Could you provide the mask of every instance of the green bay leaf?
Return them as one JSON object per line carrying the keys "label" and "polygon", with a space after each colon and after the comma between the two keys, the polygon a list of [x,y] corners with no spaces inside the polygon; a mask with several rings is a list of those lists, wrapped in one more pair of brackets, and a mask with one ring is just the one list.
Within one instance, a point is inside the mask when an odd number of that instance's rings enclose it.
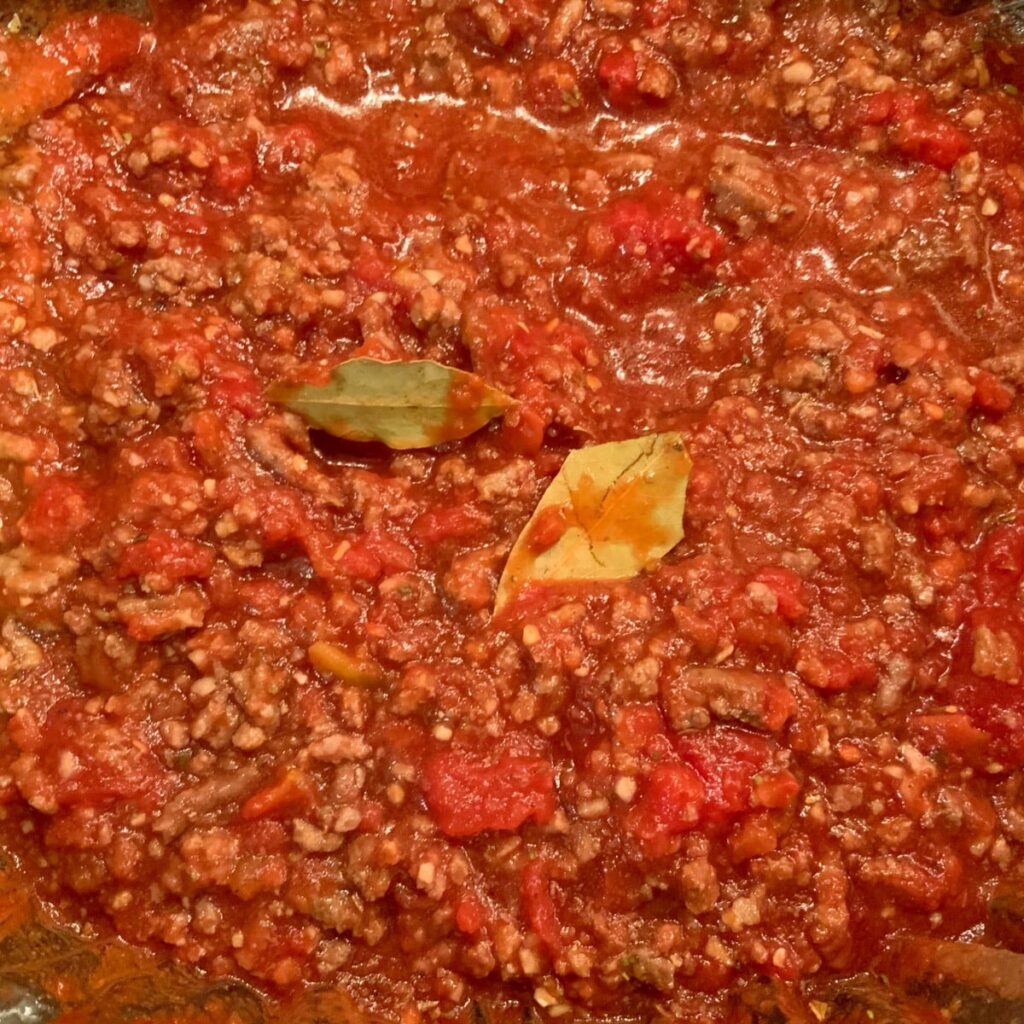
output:
{"label": "green bay leaf", "polygon": [[394,449],[424,448],[469,436],[513,405],[513,399],[473,374],[429,360],[385,361],[369,358],[356,358],[336,365],[329,380],[323,385],[281,382],[270,387],[268,397],[304,417],[313,426],[348,440],[380,442]]}
{"label": "green bay leaf", "polygon": [[686,489],[692,464],[680,432],[666,432],[579,449],[570,453],[542,498],[511,551],[496,593],[495,612],[500,611],[526,584],[567,582],[578,580],[609,580],[633,577],[657,561],[682,539]]}

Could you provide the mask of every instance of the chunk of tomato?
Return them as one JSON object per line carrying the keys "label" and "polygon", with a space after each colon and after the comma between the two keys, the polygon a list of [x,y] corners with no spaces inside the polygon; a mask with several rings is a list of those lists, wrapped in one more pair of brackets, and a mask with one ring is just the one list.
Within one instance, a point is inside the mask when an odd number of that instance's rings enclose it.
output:
{"label": "chunk of tomato", "polygon": [[96,515],[98,500],[94,489],[68,476],[58,474],[41,478],[34,486],[28,506],[18,525],[23,541],[47,550],[58,550],[74,546],[81,538],[81,534],[93,521]]}
{"label": "chunk of tomato", "polygon": [[695,828],[700,824],[707,800],[707,787],[697,772],[687,764],[670,763],[657,765],[650,774],[644,784],[637,802],[627,814],[625,825],[627,831],[642,843],[649,855],[658,856],[673,851],[673,838]]}
{"label": "chunk of tomato", "polygon": [[754,777],[769,763],[772,747],[767,739],[734,727],[718,727],[705,732],[680,736],[676,741],[676,748],[681,758],[695,770],[703,781],[706,791],[705,817],[712,822],[721,822],[750,809]]}
{"label": "chunk of tomato", "polygon": [[618,107],[627,107],[639,100],[637,56],[631,49],[624,48],[604,53],[597,64],[597,77],[610,102]]}
{"label": "chunk of tomato", "polygon": [[804,584],[799,575],[791,570],[781,566],[770,566],[761,570],[755,575],[754,579],[768,587],[776,597],[778,613],[788,621],[794,621],[803,617],[808,612],[808,601]]}
{"label": "chunk of tomato", "polygon": [[950,170],[958,160],[970,150],[970,139],[963,131],[956,127],[950,119],[934,113],[919,113],[906,118],[891,135],[893,143],[902,154],[910,158],[944,170]]}
{"label": "chunk of tomato", "polygon": [[472,836],[488,830],[513,831],[529,820],[544,824],[550,820],[556,808],[553,769],[549,762],[540,757],[504,754],[493,758],[462,751],[448,750],[433,754],[423,763],[422,788],[428,808],[442,831],[453,837]]}
{"label": "chunk of tomato", "polygon": [[996,527],[988,533],[978,549],[974,587],[977,598],[984,605],[997,605],[1009,602],[1024,576],[1024,525],[1016,522]]}
{"label": "chunk of tomato", "polygon": [[489,522],[489,517],[483,512],[472,505],[459,505],[445,508],[431,509],[418,516],[412,523],[411,532],[417,539],[429,544],[435,544],[448,539],[467,539],[478,535]]}
{"label": "chunk of tomato", "polygon": [[520,880],[521,902],[524,916],[530,928],[550,952],[557,953],[562,947],[561,927],[556,906],[552,896],[548,865],[543,859],[536,859],[529,862],[522,871]]}
{"label": "chunk of tomato", "polygon": [[605,227],[613,241],[615,251],[628,260],[649,267],[652,273],[659,274],[668,268],[690,273],[706,265],[714,265],[724,257],[726,247],[724,237],[703,221],[701,202],[697,199],[662,188],[653,188],[636,197],[620,199],[611,204],[604,213]]}
{"label": "chunk of tomato", "polygon": [[50,710],[40,728],[38,749],[32,754],[32,765],[15,776],[26,799],[42,809],[73,806],[98,806],[116,800],[131,800],[146,808],[157,806],[168,791],[169,776],[154,752],[126,723],[86,712],[79,702],[71,699],[58,703]]}
{"label": "chunk of tomato", "polygon": [[140,577],[150,574],[158,574],[172,581],[188,578],[207,578],[211,573],[215,558],[214,550],[209,546],[167,531],[158,530],[152,532],[147,538],[125,548],[118,563],[118,574],[119,578]]}

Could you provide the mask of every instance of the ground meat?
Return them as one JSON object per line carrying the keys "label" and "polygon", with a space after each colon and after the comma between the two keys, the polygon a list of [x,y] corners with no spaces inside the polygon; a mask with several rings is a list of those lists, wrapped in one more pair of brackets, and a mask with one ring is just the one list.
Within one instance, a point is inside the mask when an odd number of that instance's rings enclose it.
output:
{"label": "ground meat", "polygon": [[791,710],[791,697],[781,677],[733,668],[703,668],[691,667],[667,678],[663,686],[668,718],[673,727],[681,732],[708,725],[708,712],[718,718],[739,722],[759,729],[778,730],[783,726]]}
{"label": "ground meat", "polygon": [[[147,20],[83,13],[34,33],[10,21],[0,43],[0,860],[21,872],[10,892],[38,894],[47,920],[115,943],[89,978],[54,976],[98,960],[91,952],[38,958],[25,979],[77,1020],[161,1014],[167,959],[204,973],[176,1003],[215,1018],[378,1018],[386,1024],[511,1024],[525,1020],[827,1021],[868,1010],[879,1020],[939,1019],[946,1011],[885,1003],[910,968],[898,945],[1020,955],[1015,901],[1024,832],[1024,518],[1024,459],[1022,57],[986,7],[953,15],[932,4],[801,0],[479,0],[172,4],[151,0]],[[446,391],[350,392],[328,383],[353,358],[384,379],[412,359],[461,371]],[[688,453],[604,480],[618,443],[654,433],[681,438]],[[434,444],[396,449],[343,426],[349,418],[416,423]],[[313,427],[284,384],[325,388],[324,417]],[[544,578],[501,582],[513,548]]]}
{"label": "ground meat", "polygon": [[128,635],[137,640],[151,640],[199,627],[203,624],[207,603],[205,598],[195,590],[184,589],[180,593],[164,597],[124,597],[118,601],[117,610],[128,631]]}
{"label": "ground meat", "polygon": [[815,886],[818,899],[814,913],[815,918],[811,933],[812,939],[821,951],[827,962],[834,966],[843,966],[849,959],[853,939],[849,930],[850,916],[846,901],[848,887],[845,873],[833,857],[833,862],[821,868],[815,879]]}
{"label": "ground meat", "polygon": [[861,566],[866,573],[876,574],[887,578],[893,570],[896,547],[896,538],[893,530],[886,523],[873,523],[864,526],[860,532],[861,558]]}
{"label": "ground meat", "polygon": [[17,435],[8,431],[0,431],[0,461],[11,461],[21,463],[30,462],[41,454],[39,443],[30,438]]}
{"label": "ground meat", "polygon": [[155,830],[165,839],[170,839],[177,835],[189,824],[200,820],[210,812],[237,801],[253,789],[261,774],[256,764],[246,764],[229,774],[219,774],[211,776],[177,794],[162,808],[155,825]]}
{"label": "ground meat", "polygon": [[327,504],[344,505],[349,499],[343,484],[318,471],[309,458],[311,453],[307,433],[301,424],[287,418],[280,418],[265,424],[251,424],[246,431],[246,441],[258,461],[298,488],[308,492]]}
{"label": "ground meat", "polygon": [[1006,631],[994,631],[988,627],[982,625],[973,632],[973,648],[972,671],[978,675],[1008,683],[1015,683],[1019,680],[1021,672],[1017,645],[1015,639]]}
{"label": "ground meat", "polygon": [[768,225],[784,233],[793,233],[802,226],[808,215],[807,203],[798,186],[779,170],[774,169],[766,160],[749,151],[730,145],[721,145],[713,153],[709,182],[717,215],[735,224],[741,235],[751,236],[759,224]]}
{"label": "ground meat", "polygon": [[716,905],[720,892],[716,871],[706,859],[698,859],[684,864],[680,873],[680,880],[683,888],[685,904],[688,911],[693,914],[707,913]]}

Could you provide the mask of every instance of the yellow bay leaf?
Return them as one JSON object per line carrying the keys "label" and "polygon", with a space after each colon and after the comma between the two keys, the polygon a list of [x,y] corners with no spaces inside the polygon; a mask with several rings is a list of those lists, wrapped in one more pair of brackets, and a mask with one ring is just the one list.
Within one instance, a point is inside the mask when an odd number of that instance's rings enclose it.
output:
{"label": "yellow bay leaf", "polygon": [[499,611],[525,584],[620,579],[635,576],[673,548],[683,536],[683,516],[688,475],[692,464],[680,432],[667,432],[588,447],[570,453],[514,545],[498,587],[494,610]]}

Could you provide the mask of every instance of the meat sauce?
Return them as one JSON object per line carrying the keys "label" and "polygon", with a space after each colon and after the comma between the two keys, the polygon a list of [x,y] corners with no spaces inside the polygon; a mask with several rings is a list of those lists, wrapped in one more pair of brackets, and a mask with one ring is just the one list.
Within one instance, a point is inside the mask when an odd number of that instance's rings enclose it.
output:
{"label": "meat sauce", "polygon": [[[0,106],[0,438],[0,837],[56,920],[255,984],[276,999],[314,982],[343,989],[378,1020],[520,1022],[523,1017],[748,1022],[748,992],[875,970],[893,937],[967,940],[1021,950],[1021,927],[989,912],[996,895],[1024,891],[1024,619],[1023,408],[1024,120],[1013,53],[999,47],[985,13],[954,18],[858,0],[367,0],[361,3],[155,2],[151,21],[80,14],[31,40],[7,28]],[[568,453],[581,446],[679,430],[692,457],[682,543],[636,578],[538,586],[493,614],[503,561]],[[464,440],[402,453],[313,432],[266,393],[355,357],[432,360],[472,372],[516,401],[504,416]],[[537,544],[553,544],[560,524],[537,522]]]}

